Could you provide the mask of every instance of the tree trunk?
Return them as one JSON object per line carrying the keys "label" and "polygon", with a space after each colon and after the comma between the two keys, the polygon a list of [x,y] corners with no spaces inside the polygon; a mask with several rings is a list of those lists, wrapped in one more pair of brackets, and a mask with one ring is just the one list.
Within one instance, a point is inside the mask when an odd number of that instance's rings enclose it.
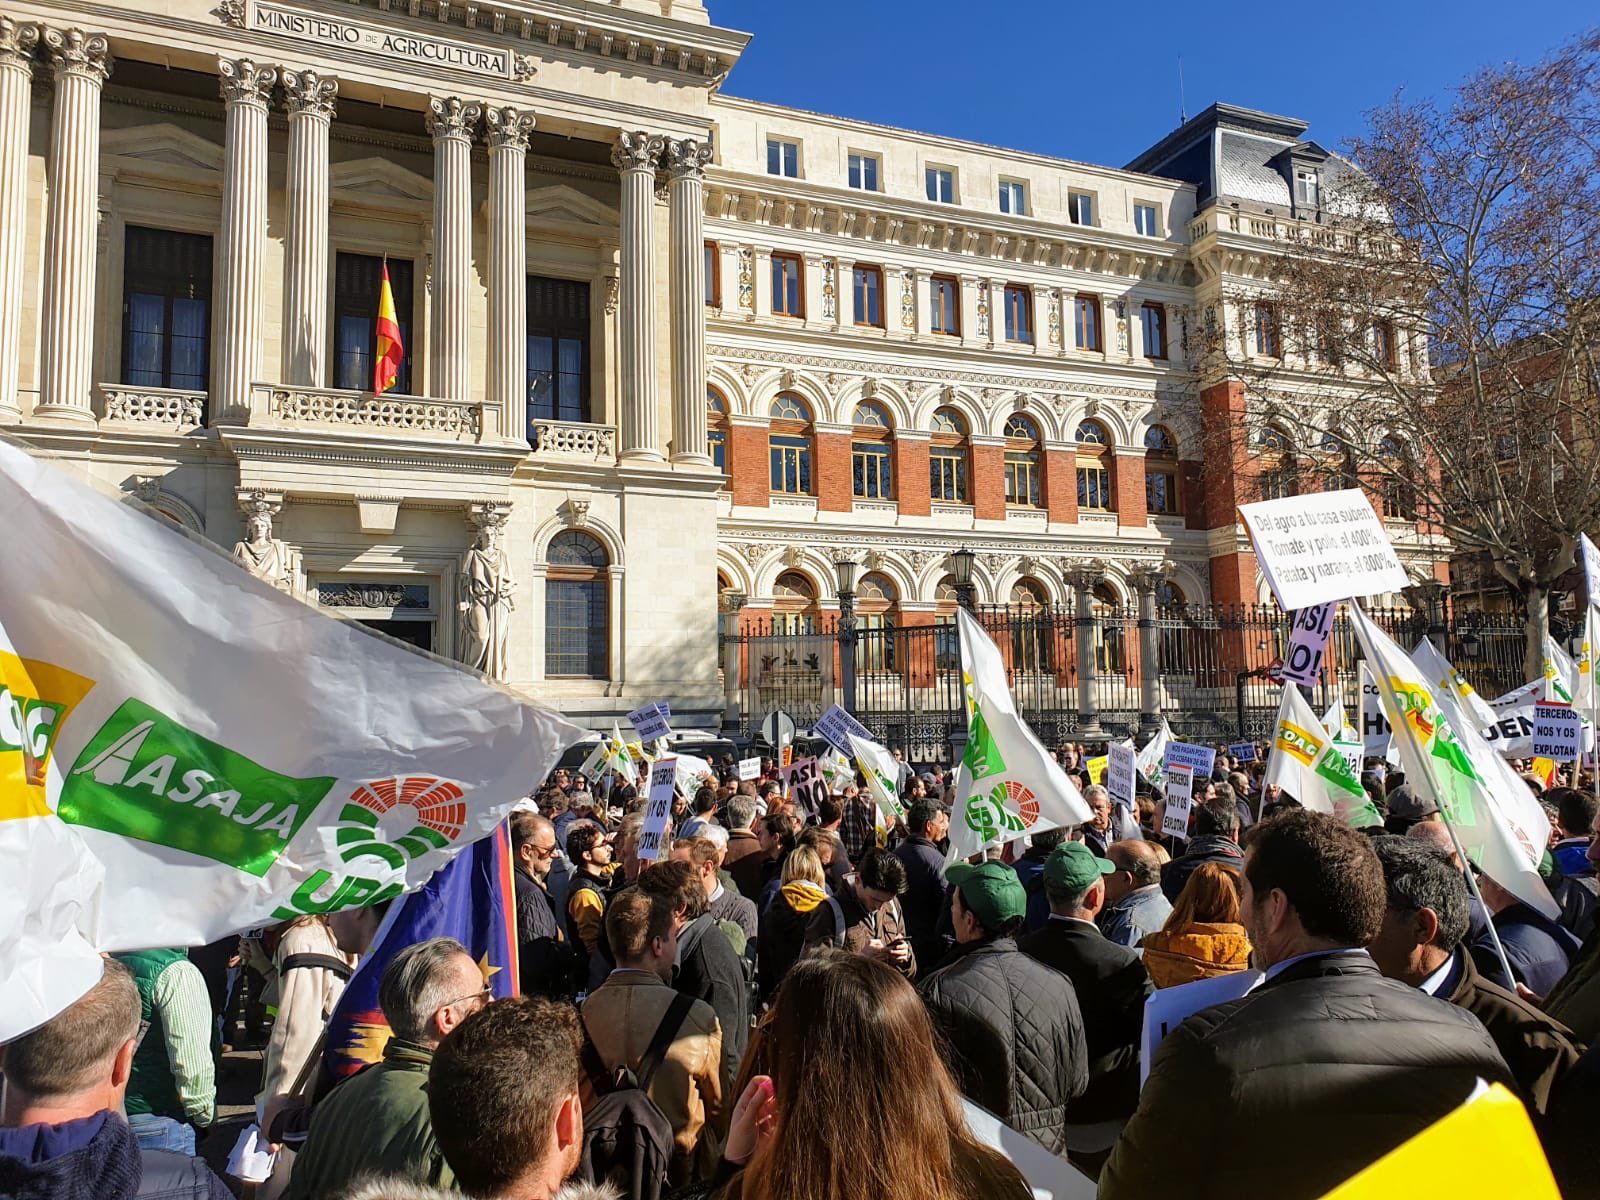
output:
{"label": "tree trunk", "polygon": [[1544,586],[1529,585],[1524,593],[1525,621],[1525,681],[1531,681],[1543,677],[1543,656],[1544,640],[1548,627],[1550,589]]}

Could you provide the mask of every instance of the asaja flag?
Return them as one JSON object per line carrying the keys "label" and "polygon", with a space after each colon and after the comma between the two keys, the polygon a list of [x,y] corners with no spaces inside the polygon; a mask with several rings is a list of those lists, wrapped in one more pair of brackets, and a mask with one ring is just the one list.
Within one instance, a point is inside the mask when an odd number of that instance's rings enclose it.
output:
{"label": "asaja flag", "polygon": [[1162,716],[1160,726],[1156,735],[1138,753],[1136,761],[1138,770],[1150,786],[1159,792],[1164,781],[1165,771],[1165,757],[1167,748],[1175,739],[1166,718]]}
{"label": "asaja flag", "polygon": [[1435,800],[1461,844],[1479,868],[1516,897],[1554,919],[1561,912],[1538,875],[1538,866],[1548,839],[1549,823],[1528,789],[1457,708],[1450,689],[1435,689],[1410,658],[1352,602],[1352,624],[1361,642],[1408,781],[1417,795]]}
{"label": "asaja flag", "polygon": [[958,608],[957,615],[968,717],[968,730],[949,836],[949,860],[954,861],[1029,834],[1085,822],[1092,816],[1082,796],[1016,712],[1000,651],[975,618]]}
{"label": "asaja flag", "polygon": [[857,763],[878,814],[876,825],[881,841],[891,827],[905,816],[905,808],[898,794],[898,774],[900,765],[885,747],[853,733],[847,733]]}
{"label": "asaja flag", "polygon": [[1441,653],[1430,639],[1424,637],[1415,646],[1411,656],[1413,662],[1436,690],[1436,694],[1451,693],[1454,697],[1458,708],[1472,719],[1474,728],[1482,729],[1493,725],[1499,717],[1495,711]]}
{"label": "asaja flag", "polygon": [[1310,810],[1332,814],[1356,828],[1365,828],[1383,823],[1352,769],[1346,756],[1335,743],[1335,735],[1317,718],[1295,684],[1284,686],[1268,759],[1265,783],[1278,786]]}
{"label": "asaja flag", "polygon": [[67,473],[0,441],[0,518],[13,558],[0,582],[0,875],[5,891],[0,921],[0,1043],[36,1026],[76,1000],[100,974],[97,953],[201,945],[243,929],[377,901],[418,887],[466,846],[491,833],[534,780],[543,778],[580,732],[558,716],[472,673],[332,618],[254,578],[217,550],[71,479]]}
{"label": "asaja flag", "polygon": [[383,264],[375,331],[373,392],[381,395],[396,385],[404,357],[404,348],[386,261]]}

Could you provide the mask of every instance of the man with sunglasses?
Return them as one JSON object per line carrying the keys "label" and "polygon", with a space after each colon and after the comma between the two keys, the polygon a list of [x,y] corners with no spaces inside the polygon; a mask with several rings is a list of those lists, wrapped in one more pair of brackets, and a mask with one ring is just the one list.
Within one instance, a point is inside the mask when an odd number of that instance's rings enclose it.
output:
{"label": "man with sunglasses", "polygon": [[523,810],[512,814],[511,827],[519,950],[519,981],[521,994],[559,998],[568,995],[576,954],[566,939],[549,890],[549,878],[558,854],[557,836],[552,821],[541,815]]}

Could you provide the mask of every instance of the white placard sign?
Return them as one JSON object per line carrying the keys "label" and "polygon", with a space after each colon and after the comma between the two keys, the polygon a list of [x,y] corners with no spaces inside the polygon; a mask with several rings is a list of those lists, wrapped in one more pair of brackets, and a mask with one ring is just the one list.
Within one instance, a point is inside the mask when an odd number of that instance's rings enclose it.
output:
{"label": "white placard sign", "polygon": [[1580,555],[1585,574],[1587,603],[1600,605],[1600,550],[1587,534],[1580,534]]}
{"label": "white placard sign", "polygon": [[1291,618],[1291,634],[1280,671],[1281,678],[1289,683],[1311,686],[1320,681],[1322,666],[1337,607],[1335,600],[1296,611]]}
{"label": "white placard sign", "polygon": [[1289,613],[1329,601],[1401,591],[1410,583],[1366,494],[1358,488],[1314,493],[1242,505],[1239,510],[1254,545],[1260,566],[1281,608]]}
{"label": "white placard sign", "polygon": [[740,759],[737,765],[738,771],[738,780],[747,781],[758,779],[761,773],[761,761],[759,757]]}
{"label": "white placard sign", "polygon": [[823,779],[817,759],[813,756],[797,760],[781,770],[781,778],[789,798],[804,811],[810,814],[816,814],[821,800],[829,795],[827,784]]}
{"label": "white placard sign", "polygon": [[678,763],[675,757],[665,757],[652,764],[649,779],[648,807],[637,845],[637,858],[642,862],[653,862],[660,856],[662,838],[670,824]]}
{"label": "white placard sign", "polygon": [[1195,744],[1172,742],[1165,748],[1164,765],[1169,771],[1175,766],[1187,766],[1195,778],[1210,779],[1214,769],[1216,753],[1214,748]]}
{"label": "white placard sign", "polygon": [[1165,803],[1162,821],[1162,834],[1188,840],[1189,820],[1192,803],[1194,772],[1186,766],[1169,763],[1165,781]]}
{"label": "white placard sign", "polygon": [[1560,762],[1574,760],[1582,751],[1582,718],[1569,704],[1542,703],[1535,704],[1531,753],[1536,757],[1542,757]]}
{"label": "white placard sign", "polygon": [[854,753],[849,738],[851,734],[869,741],[874,740],[869,730],[839,705],[834,703],[812,727],[812,734],[822,738],[847,758],[853,761]]}
{"label": "white placard sign", "polygon": [[1490,701],[1490,705],[1495,715],[1495,722],[1482,729],[1481,734],[1491,747],[1504,758],[1520,758],[1532,756],[1535,708],[1544,695],[1545,681],[1541,678]]}
{"label": "white placard sign", "polygon": [[432,67],[442,66],[507,79],[519,79],[532,72],[529,61],[503,47],[472,45],[465,42],[336,15],[293,8],[258,0],[247,7],[251,28],[298,40],[328,51],[360,50],[417,66]]}
{"label": "white placard sign", "polygon": [[638,733],[642,743],[647,743],[668,737],[671,732],[669,723],[670,709],[663,703],[657,702],[643,706],[628,714],[628,719]]}
{"label": "white placard sign", "polygon": [[1249,763],[1257,761],[1258,757],[1256,745],[1253,741],[1229,744],[1228,751],[1239,763]]}
{"label": "white placard sign", "polygon": [[1128,742],[1114,742],[1108,748],[1105,785],[1114,802],[1131,811],[1136,807],[1136,751]]}
{"label": "white placard sign", "polygon": [[1368,758],[1383,758],[1388,755],[1392,742],[1392,729],[1383,711],[1380,694],[1368,667],[1363,663],[1361,669],[1361,694],[1360,717],[1364,756]]}

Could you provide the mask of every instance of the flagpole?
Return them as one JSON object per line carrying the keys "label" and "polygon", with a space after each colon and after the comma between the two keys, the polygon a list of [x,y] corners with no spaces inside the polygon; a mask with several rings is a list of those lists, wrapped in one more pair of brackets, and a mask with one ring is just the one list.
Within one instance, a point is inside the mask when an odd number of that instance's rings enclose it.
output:
{"label": "flagpole", "polygon": [[[1447,830],[1456,853],[1463,865],[1463,869],[1471,895],[1488,911],[1475,877],[1471,862],[1460,842],[1452,823],[1444,810],[1444,805],[1439,805],[1439,815]],[[1505,973],[1506,978],[1514,988],[1516,980],[1503,945],[1496,929],[1492,911],[1489,915],[1488,928],[1495,951]]]}

